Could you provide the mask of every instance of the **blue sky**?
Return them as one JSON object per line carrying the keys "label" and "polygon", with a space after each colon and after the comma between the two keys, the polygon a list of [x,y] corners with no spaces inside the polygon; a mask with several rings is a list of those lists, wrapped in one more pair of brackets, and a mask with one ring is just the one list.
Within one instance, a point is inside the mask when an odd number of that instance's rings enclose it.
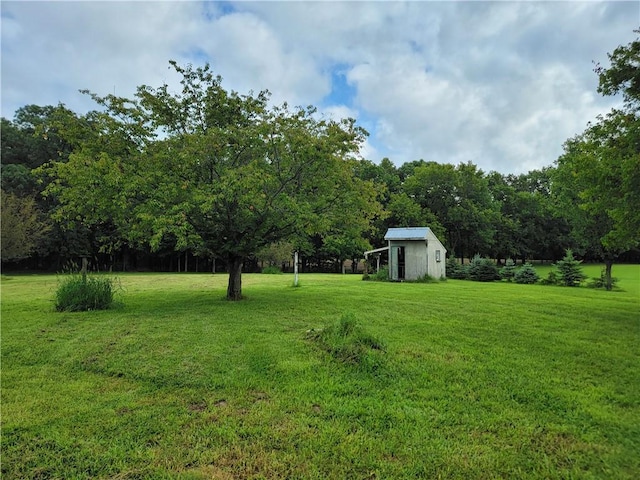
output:
{"label": "blue sky", "polygon": [[322,116],[353,117],[371,133],[360,154],[376,163],[386,156],[397,164],[419,159],[450,163],[472,161],[488,172],[519,173],[551,165],[562,151],[562,142],[583,131],[587,123],[619,103],[620,99],[599,97],[593,62],[607,63],[607,53],[633,40],[640,25],[640,2],[480,2],[331,1],[327,2],[197,2],[193,1],[45,2],[1,2],[2,15],[2,116],[12,118],[16,108],[32,103],[42,105],[63,103],[81,114],[96,106],[77,90],[86,88],[98,94],[132,95],[137,85],[177,85],[178,80],[168,67],[168,60],[198,64],[209,62],[226,87],[240,92],[271,90],[273,102],[317,106]]}

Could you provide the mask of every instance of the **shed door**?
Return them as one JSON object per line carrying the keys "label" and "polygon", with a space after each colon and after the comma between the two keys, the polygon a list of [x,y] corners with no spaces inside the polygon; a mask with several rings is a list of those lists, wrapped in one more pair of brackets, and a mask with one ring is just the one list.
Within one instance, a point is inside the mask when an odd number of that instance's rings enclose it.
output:
{"label": "shed door", "polygon": [[390,250],[390,270],[391,280],[401,280],[405,278],[405,250],[404,246],[392,246]]}
{"label": "shed door", "polygon": [[398,253],[399,247],[394,247],[392,246],[390,250],[390,270],[391,280],[398,280]]}

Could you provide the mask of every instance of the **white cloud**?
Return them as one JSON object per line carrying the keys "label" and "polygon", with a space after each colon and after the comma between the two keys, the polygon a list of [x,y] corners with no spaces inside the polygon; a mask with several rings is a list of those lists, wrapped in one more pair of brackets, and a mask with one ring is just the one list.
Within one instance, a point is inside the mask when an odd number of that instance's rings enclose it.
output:
{"label": "white cloud", "polygon": [[[81,87],[103,94],[131,95],[137,85],[175,84],[177,79],[168,68],[167,60],[198,63],[209,59],[215,73],[223,75],[225,87],[244,93],[269,89],[276,104],[285,101],[292,105],[318,105],[325,114],[355,116],[372,133],[362,154],[375,161],[386,155],[398,164],[420,158],[445,162],[473,161],[483,169],[517,173],[551,164],[560,155],[563,141],[581,131],[599,113],[607,112],[618,100],[597,96],[597,77],[592,71],[592,61],[607,63],[607,52],[636,38],[632,31],[640,25],[640,3],[631,2],[240,2],[231,4],[190,2],[3,2],[2,7],[2,115],[11,117],[15,109],[29,103],[54,104],[60,101],[81,112],[93,107],[89,99],[76,93]],[[332,71],[341,70],[355,93],[348,105],[336,105],[332,98]]]}
{"label": "white cloud", "polygon": [[312,59],[302,51],[284,44],[273,28],[253,13],[233,13],[219,18],[203,26],[204,37],[199,43],[201,50],[209,57],[214,68],[223,71],[225,79],[235,89],[243,92],[270,89],[275,103],[288,102],[295,105],[305,105],[316,102],[330,91],[330,83],[327,77],[318,74]]}

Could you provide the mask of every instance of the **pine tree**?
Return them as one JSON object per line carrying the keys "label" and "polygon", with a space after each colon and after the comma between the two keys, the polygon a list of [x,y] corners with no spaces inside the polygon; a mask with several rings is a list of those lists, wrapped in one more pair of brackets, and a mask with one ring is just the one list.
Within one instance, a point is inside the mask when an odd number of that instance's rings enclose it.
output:
{"label": "pine tree", "polygon": [[506,262],[505,266],[500,269],[499,274],[502,279],[512,283],[516,270],[516,266],[514,261],[510,257]]}
{"label": "pine tree", "polygon": [[562,260],[558,261],[555,265],[559,272],[562,285],[572,287],[581,285],[579,284],[587,278],[582,271],[580,264],[583,262],[574,258],[572,250],[568,249],[567,248],[565,256]]}

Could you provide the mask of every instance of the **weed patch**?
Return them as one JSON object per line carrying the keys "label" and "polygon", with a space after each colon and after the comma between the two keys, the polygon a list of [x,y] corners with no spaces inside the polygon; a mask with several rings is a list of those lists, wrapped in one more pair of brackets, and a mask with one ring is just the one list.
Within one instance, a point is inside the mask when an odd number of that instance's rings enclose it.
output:
{"label": "weed patch", "polygon": [[383,365],[386,348],[382,341],[364,330],[357,322],[354,314],[350,313],[342,316],[337,323],[319,330],[312,329],[307,334],[307,338],[313,341],[337,360],[343,363],[360,366],[367,370],[377,370]]}
{"label": "weed patch", "polygon": [[55,307],[57,311],[64,311],[71,312],[109,309],[113,303],[116,283],[115,280],[107,276],[101,276],[81,274],[69,274],[62,278],[57,289],[55,299]]}

